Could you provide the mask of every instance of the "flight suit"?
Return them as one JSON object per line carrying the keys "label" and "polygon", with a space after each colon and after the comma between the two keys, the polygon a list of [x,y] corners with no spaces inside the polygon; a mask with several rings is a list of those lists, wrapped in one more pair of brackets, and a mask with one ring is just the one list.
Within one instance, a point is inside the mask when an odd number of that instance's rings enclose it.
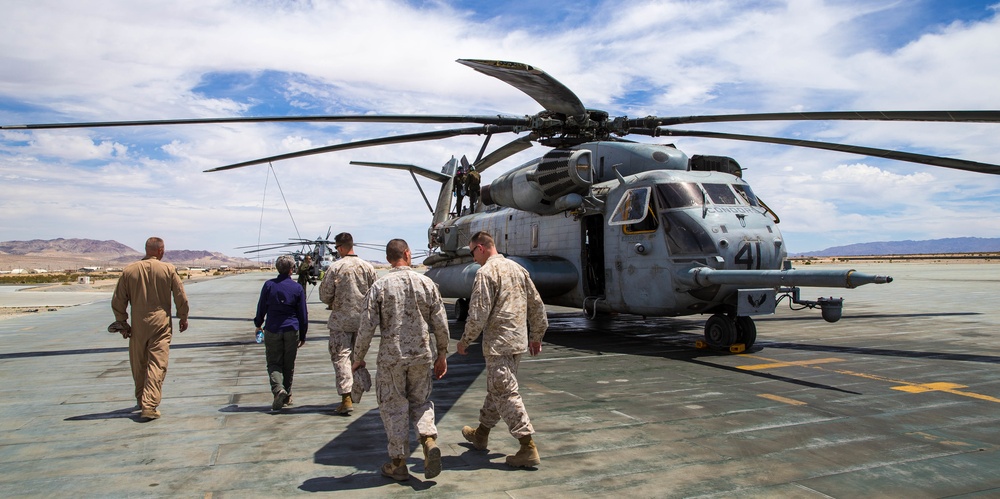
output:
{"label": "flight suit", "polygon": [[129,339],[129,357],[135,388],[135,397],[140,408],[151,411],[156,409],[161,401],[161,391],[167,368],[172,329],[171,318],[171,295],[174,302],[179,320],[188,320],[189,306],[182,282],[174,266],[151,257],[126,266],[116,286],[112,300],[112,307],[116,321],[126,321],[130,318],[126,308],[131,306],[131,335]]}
{"label": "flight suit", "polygon": [[483,334],[482,348],[486,363],[487,395],[480,413],[480,423],[487,428],[492,428],[502,419],[507,425],[512,436],[519,439],[534,433],[520,394],[516,376],[522,354],[528,351],[529,342],[541,342],[548,325],[544,305],[527,271],[515,262],[497,254],[489,258],[476,273],[464,332],[460,342],[465,346]]}
{"label": "flight suit", "polygon": [[447,318],[440,293],[432,280],[406,266],[396,267],[375,282],[365,298],[355,349],[355,358],[364,360],[376,329],[380,330],[381,336],[377,358],[376,393],[379,408],[388,439],[388,453],[392,459],[405,459],[409,454],[409,428],[412,421],[420,437],[437,437],[433,404],[430,400],[433,364],[437,357],[447,355],[449,339]]}
{"label": "flight suit", "polygon": [[364,297],[377,278],[376,271],[370,263],[354,255],[345,255],[329,267],[319,288],[320,300],[328,305],[331,310],[327,324],[330,334],[328,347],[335,372],[338,394],[343,395],[352,393],[353,383],[352,367],[353,360],[352,351],[359,324]]}

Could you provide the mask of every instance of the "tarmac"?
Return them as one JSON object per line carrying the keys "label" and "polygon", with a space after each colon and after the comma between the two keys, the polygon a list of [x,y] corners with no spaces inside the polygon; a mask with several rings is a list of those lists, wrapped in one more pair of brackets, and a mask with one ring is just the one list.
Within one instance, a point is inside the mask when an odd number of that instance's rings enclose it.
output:
{"label": "tarmac", "polygon": [[[744,354],[695,349],[706,317],[647,318],[626,315],[587,320],[578,311],[552,309],[541,356],[523,360],[518,376],[542,461],[536,469],[514,470],[503,463],[518,447],[502,423],[490,434],[490,451],[475,451],[459,434],[463,425],[476,425],[486,387],[479,344],[465,357],[453,353],[463,325],[452,320],[449,371],[433,388],[444,472],[432,480],[424,479],[421,450],[413,436],[409,482],[395,482],[378,474],[386,458],[386,440],[373,393],[366,394],[350,417],[332,413],[338,401],[326,343],[326,309],[310,287],[310,334],[297,360],[293,406],[273,414],[262,345],[255,344],[251,319],[260,287],[271,274],[246,274],[187,284],[191,305],[190,330],[174,335],[159,421],[140,422],[134,404],[126,341],[104,330],[113,319],[108,298],[88,296],[73,307],[0,319],[0,497],[401,497],[787,497],[798,498],[907,497],[1000,497],[1000,315],[995,304],[1000,292],[1000,264],[891,264],[842,267],[894,276],[894,283],[851,290],[805,290],[802,297],[844,296],[844,317],[834,324],[824,322],[816,310],[790,311],[783,301],[776,315],[757,317],[758,343]],[[374,369],[377,347],[373,345],[367,364]]]}

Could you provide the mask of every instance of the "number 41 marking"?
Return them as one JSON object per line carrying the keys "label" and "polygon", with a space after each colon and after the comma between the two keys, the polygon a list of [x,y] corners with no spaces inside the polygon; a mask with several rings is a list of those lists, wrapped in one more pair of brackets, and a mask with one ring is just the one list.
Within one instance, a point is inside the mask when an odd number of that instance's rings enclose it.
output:
{"label": "number 41 marking", "polygon": [[753,270],[756,264],[756,269],[761,269],[761,242],[756,242],[751,244],[750,242],[745,242],[736,255],[735,259],[735,263],[739,265],[744,265],[747,270]]}

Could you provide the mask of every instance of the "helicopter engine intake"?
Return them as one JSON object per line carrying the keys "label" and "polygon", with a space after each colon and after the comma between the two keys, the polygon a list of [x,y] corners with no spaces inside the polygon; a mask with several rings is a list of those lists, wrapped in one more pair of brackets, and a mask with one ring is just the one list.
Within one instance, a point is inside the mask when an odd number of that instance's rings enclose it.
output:
{"label": "helicopter engine intake", "polygon": [[579,150],[556,149],[546,154],[538,160],[521,166],[495,179],[488,187],[483,189],[481,199],[486,204],[494,204],[531,212],[541,215],[548,215],[574,209],[581,206],[593,183],[593,172],[590,150]]}

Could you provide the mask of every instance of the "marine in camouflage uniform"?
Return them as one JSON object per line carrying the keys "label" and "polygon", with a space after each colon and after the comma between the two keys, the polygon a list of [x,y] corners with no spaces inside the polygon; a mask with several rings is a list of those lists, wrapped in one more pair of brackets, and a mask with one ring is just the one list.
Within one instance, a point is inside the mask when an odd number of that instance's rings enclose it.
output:
{"label": "marine in camouflage uniform", "polygon": [[481,178],[479,172],[474,169],[471,165],[465,176],[465,180],[466,192],[469,198],[470,206],[469,212],[471,213],[475,212],[478,203],[481,187]]}
{"label": "marine in camouflage uniform", "polygon": [[387,259],[393,266],[390,272],[376,281],[365,297],[355,348],[356,361],[352,368],[365,367],[364,359],[377,327],[381,334],[377,358],[376,393],[379,408],[388,439],[388,452],[392,461],[382,466],[382,474],[399,481],[410,478],[404,461],[409,454],[409,427],[412,420],[424,451],[425,478],[437,476],[441,469],[440,450],[436,445],[437,432],[433,404],[430,400],[432,374],[439,379],[446,373],[449,333],[446,314],[441,296],[434,282],[410,268],[411,256],[406,241],[395,239],[387,245]]}
{"label": "marine in camouflage uniform", "polygon": [[335,246],[341,257],[328,268],[319,288],[320,300],[326,304],[331,311],[327,324],[329,331],[329,350],[335,373],[338,393],[341,397],[341,403],[335,411],[339,414],[349,415],[353,409],[351,396],[353,385],[352,365],[354,361],[352,350],[359,324],[363,299],[377,277],[374,267],[368,262],[358,257],[353,250],[353,236],[346,232],[335,235]]}
{"label": "marine in camouflage uniform", "polygon": [[526,269],[497,252],[491,236],[483,231],[473,236],[470,246],[474,258],[481,266],[475,277],[464,334],[458,344],[458,353],[464,354],[469,344],[483,334],[482,347],[486,365],[487,381],[487,395],[480,413],[479,428],[463,427],[463,436],[479,450],[486,450],[489,431],[502,419],[507,425],[511,435],[519,440],[521,447],[517,453],[506,458],[507,464],[517,467],[537,466],[540,461],[532,436],[534,431],[521,398],[516,377],[518,366],[523,353],[528,352],[536,356],[541,350],[541,341],[548,325],[543,302]]}

